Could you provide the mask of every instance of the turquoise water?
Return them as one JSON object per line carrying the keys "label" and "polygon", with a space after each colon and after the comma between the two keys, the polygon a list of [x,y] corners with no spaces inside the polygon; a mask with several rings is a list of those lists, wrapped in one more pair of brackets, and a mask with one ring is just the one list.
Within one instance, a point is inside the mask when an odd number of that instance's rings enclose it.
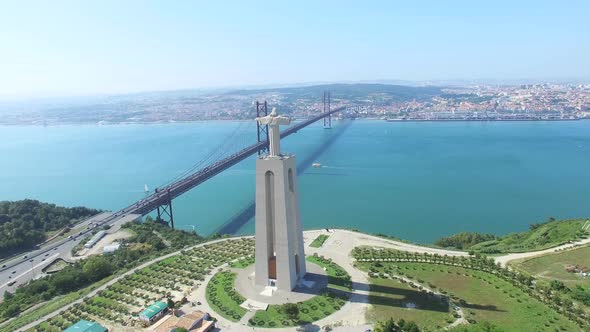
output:
{"label": "turquoise water", "polygon": [[[590,217],[590,121],[556,122],[469,122],[391,123],[380,121],[354,121],[314,160],[323,164],[322,168],[309,168],[299,177],[303,224],[305,228],[348,227],[370,232],[380,232],[418,242],[431,242],[441,236],[467,230],[503,234],[526,229],[530,223],[542,221],[551,216],[558,218]],[[105,209],[118,209],[142,197],[145,183],[152,189],[183,172],[206,155],[225,137],[239,128],[234,140],[244,145],[255,138],[254,124],[239,122],[199,122],[183,124],[48,126],[16,126],[0,127],[0,201],[33,198],[68,206],[81,205]],[[254,158],[250,158],[182,196],[174,201],[175,222],[180,228],[190,229],[193,224],[199,233],[207,234],[215,230],[251,202],[254,194]],[[342,130],[342,123],[337,122],[333,130],[325,130],[319,125],[313,125],[283,141],[283,150],[295,153],[300,161]],[[239,232],[248,233],[254,230],[251,222]]]}

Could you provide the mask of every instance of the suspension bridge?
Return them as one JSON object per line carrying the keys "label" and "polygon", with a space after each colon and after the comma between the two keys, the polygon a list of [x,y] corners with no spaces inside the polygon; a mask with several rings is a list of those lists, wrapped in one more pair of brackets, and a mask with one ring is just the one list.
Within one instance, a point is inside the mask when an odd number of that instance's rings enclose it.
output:
{"label": "suspension bridge", "polygon": [[[0,285],[0,291],[12,290],[22,284],[35,277],[49,261],[47,257],[51,255],[52,260],[56,257],[68,258],[73,247],[85,237],[91,234],[96,226],[121,224],[156,211],[158,218],[174,228],[174,217],[172,207],[172,201],[179,196],[196,187],[218,174],[257,153],[261,155],[268,151],[269,142],[268,135],[268,127],[257,124],[257,142],[249,145],[234,152],[224,152],[230,150],[218,147],[202,160],[189,169],[147,195],[143,198],[113,213],[104,213],[83,222],[78,227],[79,231],[66,238],[48,244],[26,254],[22,259],[16,258],[4,263],[0,269],[0,280],[13,280]],[[330,109],[330,93],[324,93],[324,102],[323,109],[319,110],[319,114],[308,119],[298,122],[281,132],[281,139],[285,138],[318,121],[324,119],[324,128],[331,128],[331,116],[335,113],[343,111],[345,107]],[[230,231],[235,229],[253,216],[253,203],[222,227],[222,231]],[[256,102],[256,117],[268,116],[267,103]],[[339,133],[334,133],[333,137],[316,150],[309,158],[313,158],[335,140]],[[235,138],[235,133],[226,138],[224,142],[232,142]],[[305,163],[312,164],[306,158]]]}
{"label": "suspension bridge", "polygon": [[[247,147],[222,159],[216,161],[163,187],[157,188],[153,193],[113,214],[110,218],[116,218],[122,215],[131,214],[145,215],[153,211],[157,211],[158,218],[169,222],[170,226],[174,228],[174,222],[172,204],[172,200],[236,164],[257,153],[262,154],[268,147],[268,137],[266,129],[258,125],[258,142]],[[327,110],[309,119],[300,122],[290,127],[281,133],[281,139],[291,135],[319,120],[326,118],[330,118],[332,114],[342,111],[345,107],[342,107],[331,110]],[[266,110],[266,103],[262,108]],[[108,217],[104,222],[109,222]],[[258,112],[260,117],[263,113]]]}

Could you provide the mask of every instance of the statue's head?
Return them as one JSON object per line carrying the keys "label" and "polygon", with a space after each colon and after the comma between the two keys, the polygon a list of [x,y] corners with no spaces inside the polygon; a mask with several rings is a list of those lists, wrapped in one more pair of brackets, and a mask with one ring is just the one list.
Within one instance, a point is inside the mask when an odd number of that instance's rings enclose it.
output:
{"label": "statue's head", "polygon": [[274,117],[278,116],[278,114],[276,108],[277,107],[273,107],[271,111],[270,116]]}

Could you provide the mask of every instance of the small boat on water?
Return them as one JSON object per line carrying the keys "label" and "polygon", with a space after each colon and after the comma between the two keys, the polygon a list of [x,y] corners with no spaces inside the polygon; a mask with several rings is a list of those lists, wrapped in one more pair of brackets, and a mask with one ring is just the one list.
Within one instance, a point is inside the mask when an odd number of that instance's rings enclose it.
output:
{"label": "small boat on water", "polygon": [[312,166],[316,168],[320,168],[322,166],[321,163],[316,163],[318,162],[312,164]]}

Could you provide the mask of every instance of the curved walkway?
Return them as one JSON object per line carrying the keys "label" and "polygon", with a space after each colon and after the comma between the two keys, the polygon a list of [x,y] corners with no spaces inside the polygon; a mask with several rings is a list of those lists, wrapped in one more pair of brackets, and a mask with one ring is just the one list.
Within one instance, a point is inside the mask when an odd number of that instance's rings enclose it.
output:
{"label": "curved walkway", "polygon": [[[352,249],[358,246],[373,246],[382,247],[405,251],[454,256],[468,256],[467,252],[427,247],[347,230],[335,229],[329,231],[321,230],[304,231],[304,236],[306,255],[312,255],[316,253],[331,259],[346,270],[350,275],[354,286],[349,301],[337,312],[308,326],[309,330],[317,330],[326,325],[345,326],[334,330],[364,329],[370,324],[365,319],[365,312],[369,305],[368,297],[369,291],[369,283],[365,274],[352,266],[353,261],[350,256]],[[590,238],[573,243],[535,252],[509,254],[493,258],[504,266],[510,261],[517,259],[532,257],[590,243]],[[169,257],[179,254],[180,250],[144,263],[120,275],[86,295],[88,297],[93,296],[98,292],[105,289],[125,276]],[[225,331],[241,331],[248,330],[253,328],[218,317],[218,326]],[[33,327],[72,306],[83,301],[81,298],[17,330],[24,331]],[[328,238],[321,248],[308,247],[310,243],[320,234],[329,234]],[[256,328],[256,331],[269,331],[274,332],[293,331],[297,328],[274,328],[270,329]],[[188,249],[197,248],[209,244],[225,241],[230,238],[224,238],[195,245]],[[196,298],[205,299],[205,287],[199,287],[196,291]],[[222,266],[213,270],[201,285],[205,286],[212,276]],[[206,301],[202,301],[202,310],[214,312],[206,303]],[[252,236],[240,236],[231,239],[248,238]]]}

